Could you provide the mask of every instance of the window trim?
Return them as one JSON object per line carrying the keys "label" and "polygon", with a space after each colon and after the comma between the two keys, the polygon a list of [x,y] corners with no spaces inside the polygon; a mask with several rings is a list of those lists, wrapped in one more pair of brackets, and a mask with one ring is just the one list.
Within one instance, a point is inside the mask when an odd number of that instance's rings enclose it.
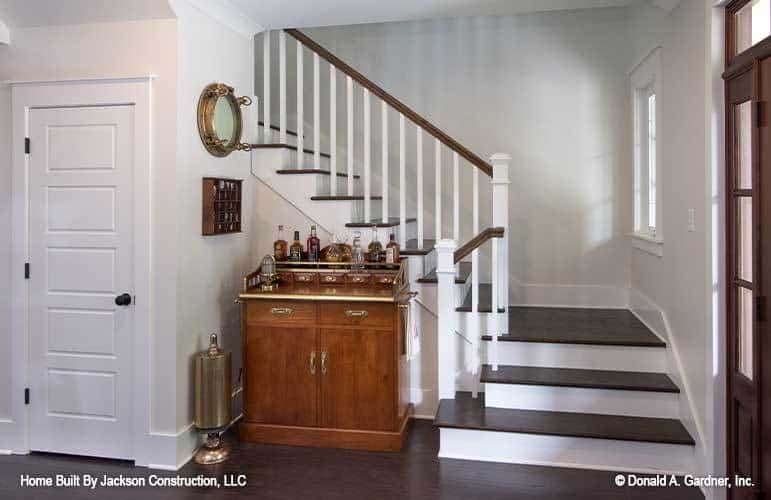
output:
{"label": "window trim", "polygon": [[[631,235],[633,247],[659,257],[663,257],[663,229],[662,150],[662,108],[661,47],[657,46],[638,64],[630,72],[631,97],[632,101],[634,182],[634,225]],[[655,172],[656,182],[655,205],[655,228],[649,228],[649,161],[648,100],[651,95],[655,95]]]}

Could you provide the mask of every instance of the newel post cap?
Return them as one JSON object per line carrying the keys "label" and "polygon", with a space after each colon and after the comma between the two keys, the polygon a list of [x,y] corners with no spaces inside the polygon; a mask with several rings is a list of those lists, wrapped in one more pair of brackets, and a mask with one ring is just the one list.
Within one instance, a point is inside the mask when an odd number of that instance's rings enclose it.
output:
{"label": "newel post cap", "polygon": [[496,153],[490,156],[490,160],[493,164],[498,163],[506,163],[510,162],[512,158],[509,154],[503,153]]}
{"label": "newel post cap", "polygon": [[448,239],[442,239],[435,243],[435,250],[437,254],[437,273],[447,272],[451,273],[455,273],[454,253],[457,248],[457,244],[454,240]]}

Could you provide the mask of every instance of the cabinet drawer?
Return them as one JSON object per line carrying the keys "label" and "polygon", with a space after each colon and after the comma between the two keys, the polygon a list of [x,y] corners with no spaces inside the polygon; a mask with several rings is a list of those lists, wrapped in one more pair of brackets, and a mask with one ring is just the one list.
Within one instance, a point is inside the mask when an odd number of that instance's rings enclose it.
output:
{"label": "cabinet drawer", "polygon": [[309,302],[289,301],[274,301],[252,300],[247,303],[246,312],[246,318],[247,324],[292,324],[305,325],[312,324],[315,320],[315,304]]}
{"label": "cabinet drawer", "polygon": [[345,274],[341,273],[319,273],[319,281],[320,285],[341,285],[345,284]]}
{"label": "cabinet drawer", "polygon": [[294,283],[299,284],[306,284],[310,285],[313,284],[317,284],[317,273],[311,272],[296,272],[293,277]]}
{"label": "cabinet drawer", "polygon": [[370,274],[358,274],[350,273],[346,275],[346,284],[353,285],[368,285],[370,282]]}
{"label": "cabinet drawer", "polygon": [[372,282],[378,285],[383,286],[390,286],[394,284],[395,274],[373,274],[372,278]]}
{"label": "cabinet drawer", "polygon": [[362,302],[341,303],[335,302],[319,304],[319,323],[326,325],[380,327],[392,327],[394,314],[392,305]]}

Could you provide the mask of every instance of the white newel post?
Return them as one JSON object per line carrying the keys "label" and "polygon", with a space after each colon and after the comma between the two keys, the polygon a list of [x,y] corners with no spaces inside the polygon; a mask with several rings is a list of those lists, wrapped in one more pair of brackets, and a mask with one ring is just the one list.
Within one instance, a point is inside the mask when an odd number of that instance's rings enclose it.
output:
{"label": "white newel post", "polygon": [[[505,310],[503,314],[496,314],[498,332],[508,333],[509,280],[509,226],[508,222],[509,216],[509,166],[511,158],[508,154],[497,153],[489,157],[493,167],[492,190],[493,215],[492,213],[493,227],[504,227],[504,236],[494,242],[498,247],[498,268],[492,271],[498,273],[497,305]],[[497,355],[493,362],[497,366]],[[495,340],[494,344],[497,344],[497,334]]]}
{"label": "white newel post", "polygon": [[458,327],[457,320],[454,279],[455,281],[456,266],[454,262],[454,253],[458,245],[454,240],[444,239],[437,242],[435,246],[437,257],[437,356],[438,378],[438,394],[440,399],[455,399],[455,383],[457,368],[457,358],[456,349],[457,341],[455,333]]}

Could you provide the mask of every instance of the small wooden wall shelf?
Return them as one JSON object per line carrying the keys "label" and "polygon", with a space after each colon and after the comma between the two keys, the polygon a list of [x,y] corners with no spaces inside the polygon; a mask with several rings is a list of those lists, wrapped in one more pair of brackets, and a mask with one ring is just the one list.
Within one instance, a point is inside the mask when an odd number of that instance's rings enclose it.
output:
{"label": "small wooden wall shelf", "polygon": [[241,232],[242,214],[242,180],[224,178],[204,177],[202,181],[202,235],[206,236]]}

